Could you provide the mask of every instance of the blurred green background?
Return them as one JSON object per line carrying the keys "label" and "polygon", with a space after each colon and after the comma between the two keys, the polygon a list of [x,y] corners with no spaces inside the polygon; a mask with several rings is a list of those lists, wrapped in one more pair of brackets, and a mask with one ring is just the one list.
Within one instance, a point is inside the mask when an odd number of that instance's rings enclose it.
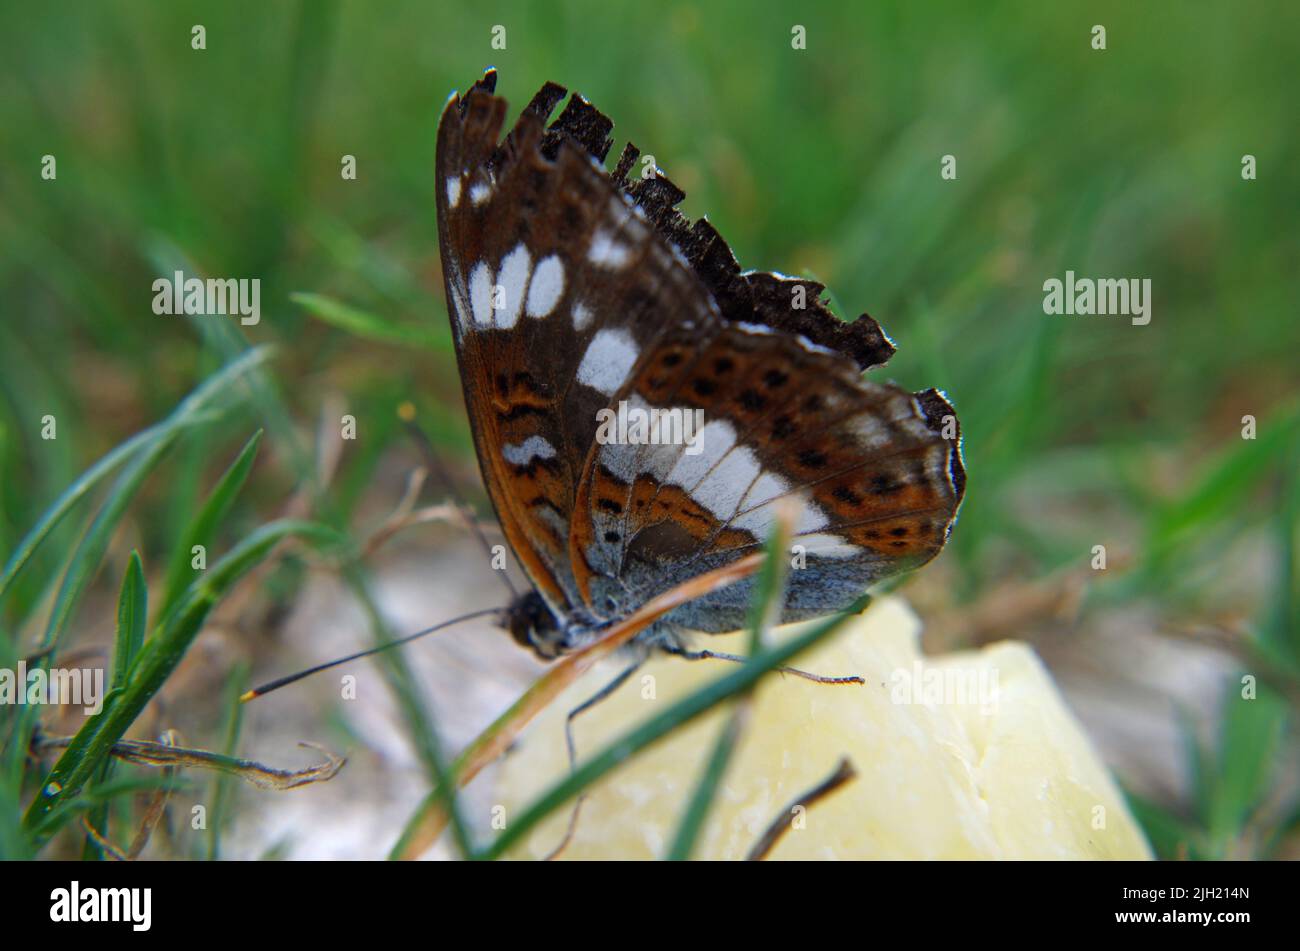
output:
{"label": "blurred green background", "polygon": [[[1173,856],[1285,854],[1296,826],[1294,721],[1300,660],[1295,542],[1300,521],[1298,348],[1300,163],[1295,97],[1300,11],[1293,3],[805,4],[794,14],[772,3],[536,4],[102,2],[43,7],[4,0],[0,17],[0,553],[7,555],[61,490],[100,455],[158,418],[245,343],[280,345],[269,374],[274,391],[184,439],[135,503],[98,585],[111,595],[130,547],[161,565],[204,491],[259,423],[272,434],[247,489],[220,529],[226,546],[266,520],[305,477],[311,429],[329,395],[341,396],[365,435],[344,453],[322,509],[345,527],[362,507],[392,508],[413,455],[394,410],[412,399],[435,439],[466,475],[473,470],[442,293],[433,198],[434,133],[444,99],[495,64],[501,93],[518,109],[546,79],[583,93],[615,120],[615,153],[629,137],[687,191],[686,214],[708,214],[745,266],[813,276],[828,284],[840,313],[874,315],[900,347],[886,374],[909,386],[946,389],[962,418],[969,475],[968,496],[949,550],[908,589],[942,648],[1008,635],[1037,641],[1049,663],[1078,661],[1061,644],[1118,617],[1221,660],[1211,694],[1169,701],[1204,715],[1185,723],[1184,785],[1147,789],[1134,801],[1158,851]],[[261,278],[261,324],[152,314],[152,280],[179,267],[197,275]],[[1044,316],[1042,282],[1070,269],[1080,276],[1150,278],[1155,302],[1148,327],[1121,318]],[[38,554],[0,608],[0,619],[20,654],[82,526],[69,519]],[[1236,702],[1239,672],[1259,677],[1260,701]],[[297,576],[287,567],[267,582],[291,602]],[[1127,664],[1113,642],[1103,655],[1116,676]],[[957,180],[940,179],[940,158],[956,156]],[[43,155],[57,157],[57,180],[40,178]],[[792,25],[807,28],[807,50],[791,49]],[[356,156],[357,180],[340,177],[342,155]],[[1094,545],[1106,545],[1107,571],[1091,569]],[[1244,154],[1256,156],[1258,180],[1242,180]],[[57,417],[58,439],[40,438],[45,414]],[[205,25],[206,50],[191,49],[192,25]],[[1092,49],[1092,25],[1105,25],[1107,50]],[[505,26],[506,49],[491,48],[493,25]],[[1242,439],[1243,416],[1256,418],[1257,438]]]}

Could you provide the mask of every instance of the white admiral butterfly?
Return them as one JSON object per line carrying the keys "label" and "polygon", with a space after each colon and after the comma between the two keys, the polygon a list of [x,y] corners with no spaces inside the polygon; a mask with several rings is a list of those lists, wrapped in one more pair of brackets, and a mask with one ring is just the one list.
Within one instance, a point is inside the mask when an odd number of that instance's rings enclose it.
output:
{"label": "white admiral butterfly", "polygon": [[[549,128],[545,124],[566,90],[548,83],[533,98],[502,142],[506,100],[494,95],[496,73],[490,70],[462,97],[452,96],[442,116],[437,137],[437,212],[446,292],[461,376],[481,471],[507,540],[535,587],[508,611],[505,623],[516,638],[547,659],[582,647],[658,593],[759,549],[773,524],[776,500],[796,494],[807,502],[794,534],[807,566],[791,573],[782,620],[799,620],[842,610],[874,582],[927,562],[940,551],[954,522],[965,481],[955,414],[937,390],[914,393],[861,375],[887,361],[895,349],[873,318],[842,322],[821,303],[822,284],[766,272],[742,272],[726,242],[705,219],[691,223],[674,209],[685,194],[663,175],[628,176],[640,153],[628,143],[611,174],[603,165],[612,143],[610,120],[576,94]],[[680,648],[685,631],[726,632],[743,626],[752,589],[752,578],[677,608],[638,636],[639,644]],[[698,443],[597,439],[602,409],[655,410],[703,411]]]}

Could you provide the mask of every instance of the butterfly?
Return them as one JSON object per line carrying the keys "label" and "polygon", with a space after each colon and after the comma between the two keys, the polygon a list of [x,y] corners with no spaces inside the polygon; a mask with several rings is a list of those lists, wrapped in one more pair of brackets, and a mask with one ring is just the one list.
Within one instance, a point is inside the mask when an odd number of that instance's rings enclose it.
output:
{"label": "butterfly", "polygon": [[[541,87],[503,138],[508,103],[495,94],[497,74],[491,69],[462,96],[452,95],[441,116],[436,145],[437,215],[446,297],[465,400],[482,477],[508,544],[534,587],[511,604],[502,623],[518,641],[546,660],[583,647],[659,593],[760,549],[774,524],[779,500],[793,496],[806,501],[791,538],[802,567],[790,573],[781,620],[801,620],[843,610],[870,585],[929,561],[941,550],[952,528],[965,485],[958,421],[949,402],[935,389],[914,393],[862,374],[887,362],[896,348],[872,317],[841,321],[822,303],[823,284],[775,273],[741,270],[727,243],[706,219],[690,222],[674,208],[686,195],[656,168],[631,174],[641,152],[629,142],[609,172],[612,121],[576,93],[547,125],[567,90],[551,82]],[[636,637],[642,647],[684,645],[691,631],[726,632],[744,627],[753,584],[749,578],[676,608]],[[679,411],[703,422],[693,439],[602,438],[602,423],[616,410],[640,419]]]}

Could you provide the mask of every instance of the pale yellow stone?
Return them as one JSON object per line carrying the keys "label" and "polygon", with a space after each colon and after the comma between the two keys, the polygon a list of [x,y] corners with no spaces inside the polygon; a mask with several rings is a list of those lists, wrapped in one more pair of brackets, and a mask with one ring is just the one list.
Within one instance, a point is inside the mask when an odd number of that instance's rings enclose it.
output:
{"label": "pale yellow stone", "polygon": [[[776,859],[1150,858],[1150,851],[1110,776],[1031,648],[1009,640],[976,652],[924,659],[919,652],[920,622],[903,600],[882,599],[796,665],[823,675],[864,675],[867,686],[822,686],[791,676],[769,675],[758,689],[748,729],[732,762],[697,847],[696,858],[742,859],[772,820],[832,771],[841,756],[848,755],[859,775],[853,782],[806,810],[770,856]],[[642,753],[599,783],[588,797],[566,858],[648,859],[663,856],[724,717],[716,711]],[[688,692],[729,671],[727,661],[687,661],[665,656],[652,659],[611,697],[575,721],[579,754],[591,753]],[[509,818],[567,770],[563,736],[564,714],[609,681],[621,667],[612,661],[588,674],[543,714],[506,759],[498,776],[498,796]],[[566,808],[531,833],[512,857],[542,857],[560,840],[569,815]],[[743,654],[745,634],[699,637],[699,645]],[[774,638],[790,637],[798,625],[772,632]]]}

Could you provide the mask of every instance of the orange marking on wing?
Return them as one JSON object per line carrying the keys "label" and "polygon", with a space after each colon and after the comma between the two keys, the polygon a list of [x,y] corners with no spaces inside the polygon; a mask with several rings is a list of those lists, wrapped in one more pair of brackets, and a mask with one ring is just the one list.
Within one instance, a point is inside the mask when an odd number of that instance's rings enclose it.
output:
{"label": "orange marking on wing", "polygon": [[568,544],[569,559],[579,593],[584,602],[591,604],[590,584],[593,573],[584,553],[594,542],[594,527],[591,519],[588,515],[591,495],[589,482],[583,481],[579,484],[575,499],[574,516],[571,520]]}
{"label": "orange marking on wing", "polygon": [[937,553],[943,542],[944,509],[941,505],[927,510],[903,513],[897,516],[846,528],[837,528],[836,532],[854,544],[893,557],[907,557],[922,556],[928,559]]}

